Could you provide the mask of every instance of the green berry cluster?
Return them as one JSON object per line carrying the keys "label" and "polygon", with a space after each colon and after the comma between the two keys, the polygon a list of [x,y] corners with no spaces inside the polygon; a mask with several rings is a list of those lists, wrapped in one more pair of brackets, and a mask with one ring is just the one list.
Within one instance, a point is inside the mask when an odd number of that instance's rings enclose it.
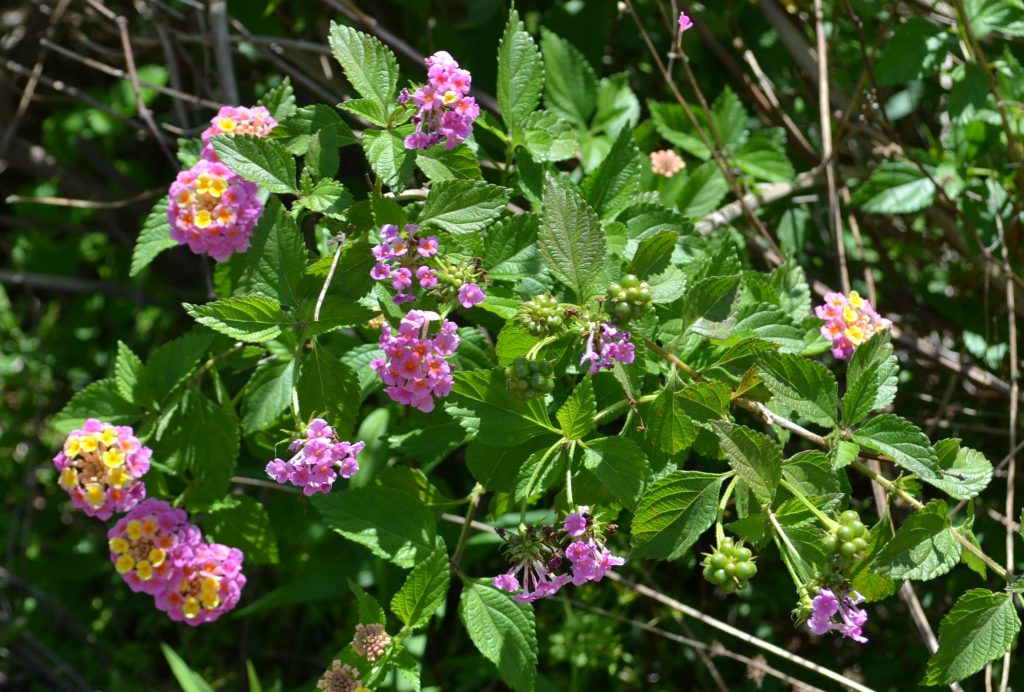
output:
{"label": "green berry cluster", "polygon": [[853,510],[847,510],[839,517],[839,524],[833,532],[825,536],[822,541],[823,547],[827,553],[838,555],[844,558],[852,558],[864,552],[868,546],[867,538],[868,530],[861,521],[858,513]]}
{"label": "green berry cluster", "polygon": [[518,356],[513,363],[506,367],[505,372],[507,383],[507,387],[514,397],[519,400],[528,400],[537,398],[551,392],[554,386],[554,381],[552,364],[545,360],[530,360],[523,356]]}
{"label": "green berry cluster", "polygon": [[650,308],[652,297],[649,285],[632,274],[628,274],[619,281],[609,284],[606,296],[605,308],[609,314],[621,322],[625,322],[642,317]]}
{"label": "green berry cluster", "polygon": [[541,337],[556,333],[561,329],[564,323],[564,309],[554,296],[542,294],[534,297],[522,305],[519,315],[519,321],[532,335]]}
{"label": "green berry cluster", "polygon": [[731,593],[746,586],[747,582],[757,574],[757,568],[751,550],[741,543],[735,544],[732,538],[724,538],[718,545],[712,553],[706,555],[703,565],[703,574],[706,580],[716,585],[724,592]]}

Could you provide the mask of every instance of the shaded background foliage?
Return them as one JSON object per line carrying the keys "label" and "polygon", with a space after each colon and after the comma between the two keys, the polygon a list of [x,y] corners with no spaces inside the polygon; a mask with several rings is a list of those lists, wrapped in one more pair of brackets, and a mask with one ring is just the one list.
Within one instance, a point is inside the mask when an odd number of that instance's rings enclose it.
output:
{"label": "shaded background foliage", "polygon": [[[179,137],[196,137],[221,103],[251,103],[288,75],[301,103],[342,101],[349,87],[327,55],[327,21],[341,18],[392,43],[407,77],[419,78],[419,56],[444,48],[474,73],[474,88],[494,94],[495,54],[507,7],[499,0],[348,3],[341,0],[229,2],[222,22],[205,2],[108,2],[16,2],[0,15],[0,210],[0,478],[4,488],[0,524],[6,544],[0,575],[0,683],[28,689],[173,689],[160,644],[170,644],[215,687],[307,689],[350,635],[356,619],[346,579],[392,594],[403,573],[327,530],[304,503],[264,488],[238,486],[268,508],[274,533],[247,560],[248,585],[239,611],[215,625],[193,630],[174,625],[127,589],[108,565],[104,527],[70,510],[49,460],[61,441],[46,422],[76,391],[110,372],[118,340],[144,355],[190,326],[180,302],[202,303],[208,296],[212,267],[183,248],[170,249],[137,278],[128,279],[133,244],[142,221],[179,166],[172,153]],[[997,463],[1007,452],[1011,358],[1008,345],[1006,267],[1019,264],[1019,205],[1001,240],[987,208],[990,181],[1019,174],[992,117],[951,124],[949,116],[987,107],[990,86],[974,67],[946,57],[948,35],[929,28],[957,23],[950,6],[849,1],[825,2],[829,22],[836,159],[841,185],[854,189],[845,252],[849,276],[866,294],[875,285],[880,309],[898,322],[902,380],[895,409],[935,436],[958,436]],[[787,153],[799,171],[813,171],[758,214],[780,248],[823,285],[840,285],[822,178],[811,2],[723,2],[693,14],[700,29],[686,37],[689,62],[710,101],[728,84],[763,125],[790,127]],[[581,594],[585,606],[545,603],[537,608],[542,688],[575,689],[612,680],[623,689],[673,689],[682,686],[778,689],[789,685],[722,654],[722,648],[753,659],[757,650],[610,584]],[[724,599],[702,580],[693,554],[673,564],[632,564],[633,576],[706,612],[878,688],[905,689],[915,684],[928,654],[902,600],[893,597],[872,607],[872,643],[862,648],[792,628],[789,580],[782,569],[762,570],[750,589]],[[609,0],[534,1],[517,4],[532,33],[542,26],[575,44],[601,77],[624,72],[641,108],[635,139],[643,152],[668,147],[646,100],[672,100],[631,19]],[[473,485],[460,458],[410,443],[424,417],[365,408],[359,436],[369,441],[365,465],[371,473],[394,458],[434,459],[433,481],[450,497],[463,497]],[[424,683],[459,690],[499,688],[458,625],[454,602],[410,648],[424,650]],[[1004,99],[1021,99],[1019,27],[993,3],[971,2],[975,17],[1012,40],[978,31],[1000,61]],[[1002,479],[976,505],[975,533],[994,557],[1003,559]],[[932,627],[973,580],[965,569],[917,589]],[[670,49],[677,2],[636,2],[638,15],[662,53]],[[463,563],[482,575],[498,571],[497,537],[482,534],[472,537]],[[907,163],[892,180],[860,185],[882,161],[898,156],[929,168],[945,192]],[[125,15],[145,111],[126,77],[123,38],[109,12]],[[356,148],[346,148],[339,175],[352,190],[365,189],[365,162]],[[750,251],[750,267],[769,267],[754,229],[740,216],[732,232]],[[242,451],[237,475],[260,479],[268,447],[256,444]],[[637,620],[703,644],[707,651],[637,627]],[[806,680],[809,674],[775,658],[770,665]],[[870,486],[858,478],[854,497],[871,498]],[[731,200],[722,189],[707,211]],[[450,544],[459,527],[441,525]],[[901,184],[899,201],[885,196]]]}

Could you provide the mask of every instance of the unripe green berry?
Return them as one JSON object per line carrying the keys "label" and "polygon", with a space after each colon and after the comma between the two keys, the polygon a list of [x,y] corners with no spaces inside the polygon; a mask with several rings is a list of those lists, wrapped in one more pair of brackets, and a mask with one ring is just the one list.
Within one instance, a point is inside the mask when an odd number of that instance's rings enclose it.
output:
{"label": "unripe green berry", "polygon": [[710,564],[717,569],[724,568],[727,563],[728,565],[729,559],[726,555],[721,552],[715,552],[709,559]]}
{"label": "unripe green berry", "polygon": [[853,557],[858,552],[856,544],[852,541],[848,541],[842,543],[840,547],[840,554],[846,557]]}
{"label": "unripe green berry", "polygon": [[838,550],[839,543],[837,539],[834,535],[828,534],[822,540],[822,548],[828,553],[835,554]]}
{"label": "unripe green berry", "polygon": [[727,572],[723,569],[717,569],[713,572],[711,580],[712,582],[721,586],[728,582],[730,578]]}
{"label": "unripe green berry", "polygon": [[858,553],[864,552],[868,546],[868,542],[862,537],[856,537],[852,542],[856,548]]}
{"label": "unripe green berry", "polygon": [[726,537],[719,544],[719,551],[725,553],[726,555],[731,557],[734,546],[734,541],[732,538]]}
{"label": "unripe green berry", "polygon": [[836,531],[836,536],[840,541],[845,542],[851,541],[859,535],[851,526],[845,524],[838,527]]}
{"label": "unripe green berry", "polygon": [[734,549],[733,554],[734,559],[738,562],[745,562],[750,560],[752,556],[752,553],[750,549],[744,546],[739,546]]}
{"label": "unripe green berry", "polygon": [[755,576],[757,572],[756,563],[749,561],[738,563],[736,573],[737,578],[743,581],[749,580]]}
{"label": "unripe green berry", "polygon": [[848,525],[854,522],[859,522],[860,518],[859,513],[854,510],[845,510],[841,515],[839,519],[840,523]]}
{"label": "unripe green berry", "polygon": [[862,536],[866,531],[866,527],[861,521],[857,520],[858,521],[851,522],[847,524],[854,532],[855,536]]}

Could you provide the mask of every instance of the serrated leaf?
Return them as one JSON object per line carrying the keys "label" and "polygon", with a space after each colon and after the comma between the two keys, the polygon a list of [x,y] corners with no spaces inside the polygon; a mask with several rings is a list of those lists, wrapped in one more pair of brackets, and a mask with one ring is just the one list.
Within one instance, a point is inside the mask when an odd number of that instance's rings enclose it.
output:
{"label": "serrated leaf", "polygon": [[759,356],[758,366],[762,381],[772,394],[777,404],[798,413],[813,423],[826,427],[835,426],[838,404],[838,387],[835,377],[828,369],[816,362],[800,356],[768,351]]}
{"label": "serrated leaf", "polygon": [[391,610],[409,629],[416,629],[425,625],[436,611],[444,602],[448,591],[450,579],[450,568],[447,552],[443,542],[438,541],[437,547],[422,561],[413,568],[402,587],[394,596],[390,604]]}
{"label": "serrated leaf", "polygon": [[491,280],[518,281],[527,277],[536,277],[544,272],[536,243],[539,226],[539,219],[535,214],[527,213],[509,216],[488,228],[482,260],[483,264]]}
{"label": "serrated leaf", "polygon": [[399,192],[404,189],[413,172],[416,152],[405,148],[403,135],[393,130],[372,130],[366,129],[363,138],[363,150],[375,175],[392,191]]}
{"label": "serrated leaf", "polygon": [[279,200],[272,198],[268,203],[263,215],[253,231],[249,249],[245,254],[237,289],[239,294],[259,294],[277,300],[281,305],[292,307],[299,305],[302,299],[301,285],[306,261],[307,252],[302,235],[294,219],[284,208]]}
{"label": "serrated leaf", "polygon": [[289,359],[285,361],[274,360],[261,364],[255,369],[246,386],[242,401],[242,427],[245,435],[264,429],[273,423],[288,407],[291,401],[291,393],[295,378],[295,360]]}
{"label": "serrated leaf", "polygon": [[851,203],[867,212],[881,214],[901,214],[917,212],[931,205],[935,201],[936,190],[932,180],[916,167],[908,163],[896,161],[887,161],[882,163],[856,191],[852,197]]}
{"label": "serrated leaf", "polygon": [[551,488],[557,483],[564,480],[567,461],[566,455],[556,446],[535,450],[519,468],[516,476],[512,498],[515,502],[528,501],[539,496]]}
{"label": "serrated leaf", "polygon": [[232,338],[252,343],[259,343],[273,339],[282,334],[282,328],[292,323],[289,317],[282,311],[277,302],[263,296],[237,296],[197,306],[185,303],[182,307],[200,324]]}
{"label": "serrated leaf", "polygon": [[677,232],[670,230],[662,230],[641,240],[637,246],[636,251],[629,265],[629,272],[643,279],[647,279],[668,269],[673,249],[679,237]]}
{"label": "serrated leaf", "polygon": [[477,440],[496,446],[521,444],[532,437],[553,433],[561,435],[561,431],[552,426],[543,402],[535,399],[527,402],[517,401],[507,389],[503,369],[456,372],[454,376],[455,383],[450,398],[445,405],[446,411],[460,422],[466,430],[475,435]]}
{"label": "serrated leaf", "polygon": [[953,534],[947,504],[940,500],[934,500],[910,516],[899,528],[894,536],[876,556],[871,566],[871,570],[893,579],[930,580],[945,574],[960,561],[961,546]]}
{"label": "serrated leaf", "polygon": [[716,210],[723,198],[729,192],[729,185],[717,164],[713,161],[708,161],[692,170],[674,200],[676,208],[686,217],[690,219],[699,219]]}
{"label": "serrated leaf", "polygon": [[585,377],[577,384],[572,393],[557,413],[556,417],[561,425],[563,435],[569,440],[581,439],[593,429],[596,412],[596,401],[591,378]]}
{"label": "serrated leaf", "polygon": [[313,138],[324,130],[332,131],[339,147],[359,142],[358,140],[336,110],[324,104],[316,104],[300,108],[279,123],[271,132],[270,137],[281,141],[292,154],[301,155],[306,153]]}
{"label": "serrated leaf", "polygon": [[633,140],[631,129],[624,128],[614,142],[608,154],[597,168],[584,179],[580,189],[583,196],[602,218],[613,218],[620,211],[634,203],[640,182],[640,163],[639,152]]}
{"label": "serrated leaf", "polygon": [[144,222],[133,251],[129,276],[133,277],[137,275],[147,266],[162,252],[179,244],[176,240],[170,237],[171,228],[167,216],[169,199],[165,197],[157,201]]}
{"label": "serrated leaf", "polygon": [[310,193],[296,201],[297,205],[318,213],[334,218],[341,218],[342,214],[353,202],[353,197],[342,183],[335,180],[323,179],[317,181]]}
{"label": "serrated leaf", "polygon": [[322,515],[327,525],[347,538],[368,548],[377,556],[391,561],[400,567],[409,569],[435,550],[436,522],[433,514],[417,496],[401,490],[378,486],[366,486],[312,497],[312,503]]}
{"label": "serrated leaf", "polygon": [[544,66],[540,51],[520,20],[518,13],[513,6],[509,12],[508,22],[498,48],[497,97],[502,117],[508,130],[513,133],[519,131],[523,122],[537,107],[544,87]]}
{"label": "serrated leaf", "polygon": [[236,495],[224,499],[213,506],[206,513],[203,524],[204,531],[210,539],[243,550],[247,564],[251,562],[258,564],[276,564],[278,560],[278,550],[276,538],[265,506],[255,499],[246,495]]}
{"label": "serrated leaf", "polygon": [[618,502],[630,509],[635,508],[650,473],[650,469],[646,454],[634,441],[623,437],[605,437],[585,442],[584,448],[583,466],[591,471],[612,494]]}
{"label": "serrated leaf", "polygon": [[386,615],[384,610],[377,600],[372,597],[356,584],[352,579],[348,579],[347,582],[350,590],[357,600],[359,622],[364,624],[375,623],[385,624],[386,620]]}
{"label": "serrated leaf", "polygon": [[204,508],[224,496],[230,486],[230,481],[235,469],[239,452],[239,437],[238,424],[233,411],[216,403],[195,391],[187,391],[167,428],[163,430],[156,450],[168,464],[188,481],[189,487],[184,494],[185,506],[191,509]]}
{"label": "serrated leaf", "polygon": [[947,29],[936,24],[917,17],[913,17],[904,23],[898,24],[892,36],[883,43],[876,62],[875,68],[880,86],[895,86],[937,72],[947,53]]}
{"label": "serrated leaf", "polygon": [[579,300],[584,301],[596,293],[598,279],[603,276],[606,248],[604,233],[597,215],[571,183],[549,176],[546,181],[543,196],[543,216],[538,238],[541,258],[553,276],[572,289]]}
{"label": "serrated leaf", "polygon": [[570,122],[548,111],[535,111],[529,115],[523,124],[523,144],[536,162],[554,162],[567,160],[575,156],[579,147],[576,131]]}
{"label": "serrated leaf", "polygon": [[529,457],[544,441],[535,439],[522,445],[494,447],[488,444],[472,441],[466,448],[466,465],[475,480],[482,484],[488,490],[511,493],[514,489],[520,470]]}
{"label": "serrated leaf", "polygon": [[470,147],[457,147],[453,149],[446,149],[443,145],[439,144],[430,148],[418,150],[416,157],[416,164],[428,178],[432,182],[455,179],[482,180],[482,174],[479,162]]}
{"label": "serrated leaf", "polygon": [[970,448],[960,448],[959,440],[948,439],[937,442],[934,447],[937,455],[939,468],[945,471],[940,478],[929,482],[930,484],[942,490],[955,499],[966,500],[975,497],[988,486],[993,474],[992,463],[980,452]]}
{"label": "serrated leaf", "polygon": [[465,580],[459,607],[460,618],[476,648],[490,661],[496,665],[503,680],[517,692],[530,692],[534,689],[537,661],[537,645],[533,610],[529,605],[515,603],[509,595],[483,583]]}
{"label": "serrated leaf", "polygon": [[939,647],[928,663],[924,683],[928,685],[944,685],[967,678],[980,670],[989,662],[1012,650],[1021,626],[1011,596],[1004,594],[996,594],[984,589],[973,589],[961,596],[952,609],[940,623],[939,634]]}
{"label": "serrated leaf", "polygon": [[545,104],[548,109],[581,127],[586,127],[596,107],[597,93],[597,78],[594,70],[584,55],[569,42],[550,31],[543,30],[541,40],[545,70]]}
{"label": "serrated leaf", "polygon": [[750,488],[761,504],[772,504],[782,476],[782,450],[778,443],[768,436],[745,427],[721,421],[713,421],[712,425],[719,439],[723,451],[730,465]]}
{"label": "serrated leaf", "polygon": [[333,128],[323,128],[310,141],[304,159],[305,168],[303,172],[304,176],[308,174],[315,180],[328,179],[336,175],[340,163],[338,138]]}
{"label": "serrated leaf", "polygon": [[302,358],[295,387],[298,396],[300,413],[307,421],[315,416],[324,416],[337,431],[344,439],[354,428],[360,405],[359,384],[354,372],[346,365],[315,342],[312,350]]}
{"label": "serrated leaf", "polygon": [[720,488],[727,475],[688,471],[676,471],[649,485],[641,498],[635,511],[632,527],[632,545],[631,558],[658,558],[668,560],[676,559],[685,553],[714,521]]}
{"label": "serrated leaf", "polygon": [[851,440],[861,446],[889,457],[899,465],[917,475],[920,479],[930,483],[941,478],[939,471],[937,458],[925,434],[915,425],[904,419],[891,413],[874,417],[853,433]]}
{"label": "serrated leaf", "polygon": [[196,329],[159,347],[145,362],[139,377],[138,388],[149,400],[160,401],[176,388],[193,370],[200,358],[207,353],[214,339],[214,333],[205,329]]}
{"label": "serrated leaf", "polygon": [[[707,161],[712,156],[710,151],[699,136],[680,105],[673,103],[662,103],[650,100],[647,103],[654,124],[657,131],[664,139],[677,147],[703,161]],[[706,122],[702,116],[697,116],[703,127],[707,130]]]}
{"label": "serrated leaf", "polygon": [[456,235],[475,233],[487,227],[497,219],[506,206],[510,193],[508,189],[478,181],[464,180],[449,180],[436,183],[432,186],[417,222],[423,227],[435,227]]}
{"label": "serrated leaf", "polygon": [[261,138],[238,135],[217,135],[210,140],[220,161],[238,175],[272,192],[282,194],[296,194],[296,163],[292,155],[280,142],[267,138]]}
{"label": "serrated leaf", "polygon": [[790,182],[795,178],[796,174],[792,164],[786,154],[783,134],[781,144],[778,136],[770,132],[762,131],[753,134],[743,145],[736,149],[735,153],[736,163],[741,170],[755,179],[760,181],[780,183]]}
{"label": "serrated leaf", "polygon": [[265,107],[273,118],[279,123],[293,114],[296,108],[296,102],[293,89],[289,77],[286,76],[279,85],[270,89],[256,103]]}
{"label": "serrated leaf", "polygon": [[342,68],[348,81],[357,92],[376,107],[376,112],[381,121],[386,118],[396,94],[398,74],[397,60],[391,50],[373,36],[331,21],[328,39],[332,53]]}
{"label": "serrated leaf", "polygon": [[115,425],[130,425],[135,423],[143,413],[142,409],[124,398],[120,393],[116,381],[112,378],[96,381],[74,394],[70,400],[51,421],[51,425],[58,433],[66,435],[83,424],[89,418],[97,418]]}
{"label": "serrated leaf", "polygon": [[119,340],[117,344],[117,353],[114,366],[114,379],[118,392],[126,401],[142,405],[147,403],[147,397],[138,397],[138,382],[143,366],[142,362],[125,343]]}
{"label": "serrated leaf", "polygon": [[847,370],[847,389],[843,397],[843,422],[847,427],[857,424],[873,411],[886,407],[894,400],[897,390],[899,365],[894,354],[889,330],[879,330],[869,340],[855,349]]}

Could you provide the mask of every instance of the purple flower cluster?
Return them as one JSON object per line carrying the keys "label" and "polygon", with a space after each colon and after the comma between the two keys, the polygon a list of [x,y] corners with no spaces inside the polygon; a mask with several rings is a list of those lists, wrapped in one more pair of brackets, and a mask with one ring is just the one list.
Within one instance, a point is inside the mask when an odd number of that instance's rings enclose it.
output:
{"label": "purple flower cluster", "polygon": [[[819,635],[825,634],[830,631],[837,631],[842,635],[860,643],[867,643],[867,638],[862,635],[862,629],[868,618],[866,611],[857,607],[865,598],[855,590],[838,595],[833,590],[822,588],[812,602],[812,614],[808,621],[809,629]],[[838,615],[838,621],[832,619]]]}
{"label": "purple flower cluster", "polygon": [[427,58],[428,82],[410,93],[404,88],[398,100],[402,105],[411,100],[418,109],[412,120],[416,126],[415,132],[406,137],[404,143],[407,149],[419,149],[428,148],[445,140],[445,149],[452,149],[471,135],[473,122],[481,111],[474,98],[468,95],[472,79],[471,74],[460,67],[450,54],[440,50]]}
{"label": "purple flower cluster", "polygon": [[340,441],[334,430],[324,419],[316,418],[307,427],[304,438],[295,439],[288,447],[293,456],[287,461],[277,458],[267,464],[266,473],[280,484],[290,483],[302,489],[305,496],[329,492],[338,476],[349,479],[360,470],[356,456],[365,448],[365,443]]}
{"label": "purple flower cluster", "polygon": [[132,590],[154,596],[156,606],[175,621],[183,621],[192,626],[215,620],[236,606],[246,581],[241,571],[243,552],[223,545],[205,543],[198,528],[190,523],[185,512],[157,499],[149,499],[136,506],[107,532],[111,562]]}
{"label": "purple flower cluster", "polygon": [[[449,394],[453,384],[450,365],[445,358],[454,353],[460,342],[455,323],[442,319],[436,312],[428,311],[410,310],[401,321],[396,335],[387,323],[383,324],[379,343],[386,357],[375,359],[369,364],[379,375],[386,386],[384,391],[397,403],[412,406],[426,412],[432,411],[435,404],[434,399]],[[433,321],[442,321],[439,332],[431,337],[426,336]]]}
{"label": "purple flower cluster", "polygon": [[266,137],[278,123],[264,106],[256,106],[251,108],[242,106],[235,107],[226,106],[221,108],[211,121],[209,126],[201,135],[203,146],[201,152],[202,158],[215,162],[219,160],[210,141],[213,136],[222,135],[242,135],[256,137]]}
{"label": "purple flower cluster", "polygon": [[631,335],[629,331],[624,331],[609,323],[601,323],[593,326],[589,333],[581,363],[583,365],[589,362],[589,373],[595,374],[602,369],[611,369],[617,361],[626,365],[633,363],[635,358],[635,348],[631,341]]}
{"label": "purple flower cluster", "polygon": [[[599,581],[614,567],[624,564],[624,558],[614,556],[605,546],[587,506],[581,506],[566,518],[563,526],[565,539],[556,527],[542,526],[540,533],[530,528],[520,535],[507,541],[506,550],[511,566],[508,571],[493,578],[492,586],[510,593],[522,591],[513,597],[518,603],[529,603],[553,595],[570,582],[578,586],[590,581]],[[563,555],[571,563],[571,573],[557,573],[563,562]],[[559,546],[564,539],[570,541],[563,551]]]}
{"label": "purple flower cluster", "polygon": [[187,244],[194,253],[208,255],[217,261],[224,261],[233,253],[247,251],[254,226],[263,213],[263,204],[258,195],[259,186],[240,177],[221,163],[210,142],[212,136],[228,134],[264,137],[278,124],[265,107],[257,106],[252,108],[227,106],[220,109],[202,135],[201,159],[191,169],[179,172],[169,191],[170,200],[167,212],[171,237],[180,244]]}
{"label": "purple flower cluster", "polygon": [[376,263],[370,273],[372,279],[379,281],[390,279],[393,287],[397,292],[393,299],[394,303],[401,304],[416,300],[412,293],[413,277],[425,291],[436,287],[438,283],[437,273],[425,261],[437,254],[439,244],[436,236],[417,237],[419,226],[407,223],[401,231],[396,225],[388,224],[381,227],[381,243],[375,246],[372,250]]}
{"label": "purple flower cluster", "polygon": [[259,186],[240,177],[221,163],[201,159],[189,170],[179,172],[169,191],[170,199],[167,214],[171,228],[170,236],[180,244],[187,244],[195,254],[207,254],[217,261],[224,261],[233,253],[246,251],[255,225],[264,210],[258,195]]}
{"label": "purple flower cluster", "polygon": [[59,472],[59,484],[70,496],[73,506],[88,515],[104,520],[109,519],[113,514],[128,511],[146,497],[146,488],[141,478],[150,468],[151,450],[140,443],[130,426],[115,426],[90,417],[81,428],[74,430],[67,438],[62,449],[53,459],[55,466]]}

